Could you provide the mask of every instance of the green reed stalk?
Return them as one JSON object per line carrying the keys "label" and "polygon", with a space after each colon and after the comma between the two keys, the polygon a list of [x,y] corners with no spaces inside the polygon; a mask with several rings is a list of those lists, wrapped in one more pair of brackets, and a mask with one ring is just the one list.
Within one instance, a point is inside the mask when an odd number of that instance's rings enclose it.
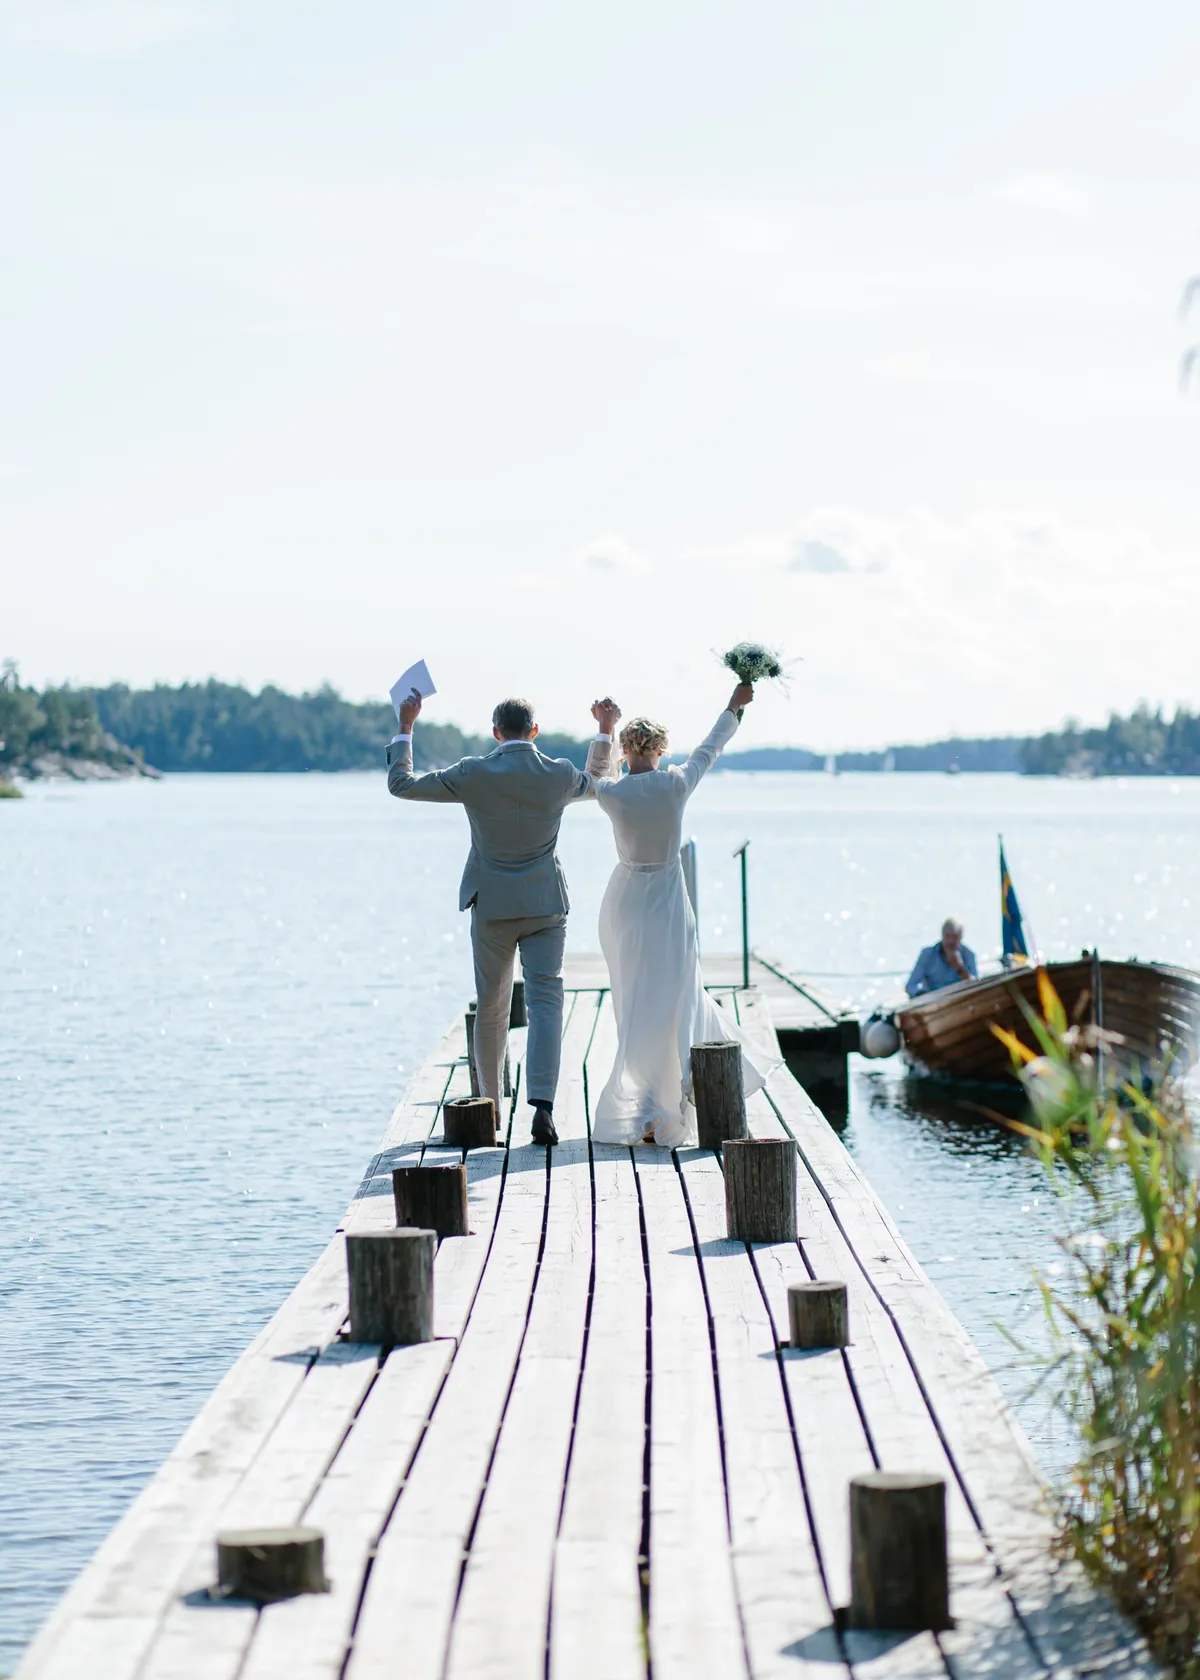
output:
{"label": "green reed stalk", "polygon": [[1033,1104],[1035,1124],[1017,1126],[1030,1137],[1056,1188],[1066,1193],[1069,1231],[1060,1239],[1066,1279],[1037,1279],[1054,1339],[1058,1399],[1078,1432],[1084,1449],[1061,1496],[1064,1541],[1144,1633],[1156,1656],[1181,1680],[1200,1680],[1200,1208],[1197,1143],[1178,1089],[1164,1082],[1151,1089],[1098,1085],[1094,1052],[1101,1036],[1092,1029],[1069,1026],[1061,1003],[1042,975],[1042,1018],[1030,1020],[1043,1054],[1036,1057],[1012,1035],[1004,1035]]}

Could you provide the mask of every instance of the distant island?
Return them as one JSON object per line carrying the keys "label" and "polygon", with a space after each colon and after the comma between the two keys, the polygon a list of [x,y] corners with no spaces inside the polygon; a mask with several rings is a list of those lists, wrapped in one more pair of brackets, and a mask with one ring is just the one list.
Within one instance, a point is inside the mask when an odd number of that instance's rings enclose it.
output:
{"label": "distant island", "polygon": [[38,692],[20,684],[15,664],[7,660],[0,671],[0,797],[11,797],[18,792],[11,778],[32,779],[56,776],[92,780],[159,774],[147,766],[139,752],[110,733],[103,724],[93,697],[86,691],[63,687]]}
{"label": "distant island", "polygon": [[[91,689],[66,686],[39,691],[21,684],[15,664],[7,662],[0,676],[0,785],[47,776],[97,779],[179,772],[329,772],[379,768],[396,720],[389,704],[352,704],[328,686],[296,696],[270,685],[258,692],[216,681],[137,690],[121,684]],[[898,745],[871,752],[820,753],[801,748],[760,748],[731,753],[717,763],[721,771],[1017,772],[1029,775],[1107,776],[1200,775],[1200,715],[1178,710],[1172,719],[1143,706],[1096,729],[1069,723],[1061,730],[1034,737],[952,738],[922,745]],[[452,724],[422,723],[413,743],[417,768],[433,768],[491,747],[491,736],[468,734]],[[545,752],[583,764],[588,741],[546,731],[538,739]]]}
{"label": "distant island", "polygon": [[1022,769],[1021,752],[1025,742],[1020,736],[972,739],[952,738],[922,745],[895,746],[875,751],[848,751],[835,754],[822,754],[800,748],[760,748],[731,753],[717,760],[717,771],[806,771],[913,772],[1017,772]]}

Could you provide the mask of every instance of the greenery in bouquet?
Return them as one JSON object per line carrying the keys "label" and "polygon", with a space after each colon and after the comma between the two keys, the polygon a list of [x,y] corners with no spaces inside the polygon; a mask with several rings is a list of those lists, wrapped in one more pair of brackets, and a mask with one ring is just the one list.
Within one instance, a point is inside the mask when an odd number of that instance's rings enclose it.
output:
{"label": "greenery in bouquet", "polygon": [[[785,670],[778,653],[762,644],[747,641],[738,643],[722,656],[722,663],[737,676],[739,683],[752,685],[763,680],[780,678]],[[743,711],[739,708],[738,717],[740,723]]]}
{"label": "greenery in bouquet", "polygon": [[723,662],[738,678],[740,682],[751,684],[770,678],[780,678],[783,674],[783,665],[777,653],[761,644],[752,642],[740,642],[723,655]]}

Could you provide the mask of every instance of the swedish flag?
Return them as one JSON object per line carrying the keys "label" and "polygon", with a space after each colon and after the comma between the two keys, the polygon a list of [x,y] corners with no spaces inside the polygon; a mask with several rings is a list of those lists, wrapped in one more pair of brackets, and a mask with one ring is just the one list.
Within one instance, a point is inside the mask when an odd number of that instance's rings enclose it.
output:
{"label": "swedish flag", "polygon": [[1006,967],[1022,965],[1028,962],[1029,954],[1023,927],[1022,916],[1004,853],[1002,838],[1000,844],[1000,856],[1003,960]]}

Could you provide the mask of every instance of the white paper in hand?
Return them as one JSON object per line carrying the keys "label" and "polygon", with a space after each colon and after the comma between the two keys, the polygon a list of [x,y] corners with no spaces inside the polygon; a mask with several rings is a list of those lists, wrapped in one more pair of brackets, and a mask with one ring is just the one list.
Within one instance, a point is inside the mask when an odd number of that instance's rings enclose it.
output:
{"label": "white paper in hand", "polygon": [[399,722],[401,704],[407,700],[415,689],[423,700],[437,693],[424,659],[420,660],[405,671],[389,692]]}

